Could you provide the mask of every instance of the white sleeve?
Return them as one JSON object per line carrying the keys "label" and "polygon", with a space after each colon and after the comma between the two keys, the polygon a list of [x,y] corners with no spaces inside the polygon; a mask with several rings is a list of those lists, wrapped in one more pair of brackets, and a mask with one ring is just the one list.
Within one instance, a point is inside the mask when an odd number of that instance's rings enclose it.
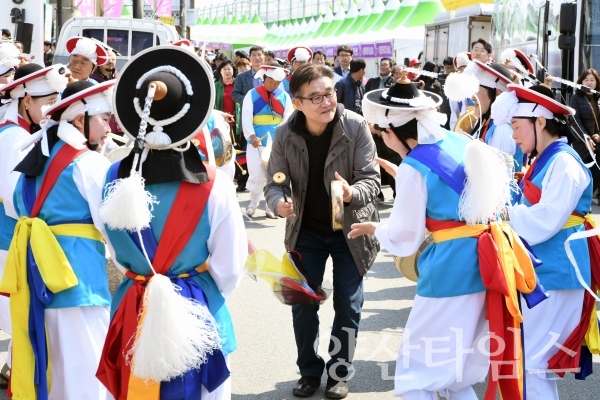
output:
{"label": "white sleeve", "polygon": [[13,169],[22,161],[25,156],[31,149],[33,145],[24,150],[19,150],[15,149],[16,145],[29,138],[30,134],[25,130],[19,126],[15,126],[6,129],[0,133],[0,198],[4,205],[6,215],[14,219],[19,218],[14,207],[13,201],[13,197],[16,185],[21,174]]}
{"label": "white sleeve", "polygon": [[253,103],[252,98],[251,91],[249,91],[244,98],[242,106],[242,112],[241,110],[242,118],[242,126],[244,134],[247,140],[252,134],[253,136],[255,133],[253,125]]}
{"label": "white sleeve", "polygon": [[583,193],[591,181],[589,174],[580,163],[572,155],[565,153],[560,153],[554,160],[550,166],[542,182],[542,195],[539,203],[528,207],[522,203],[508,208],[510,223],[513,229],[531,245],[536,245],[546,241],[560,231],[565,224],[575,208]]}
{"label": "white sleeve", "polygon": [[210,255],[209,272],[224,296],[229,295],[236,287],[243,276],[248,250],[247,238],[242,214],[237,200],[233,183],[226,174],[218,169],[208,203],[210,223],[210,233],[207,244]]}
{"label": "white sleeve", "polygon": [[509,123],[507,123],[496,127],[494,131],[489,144],[493,147],[507,154],[514,155],[516,151],[516,141],[512,138],[513,130]]}
{"label": "white sleeve", "polygon": [[396,174],[396,195],[392,211],[388,220],[380,223],[377,228],[375,234],[381,245],[394,255],[401,256],[409,256],[415,253],[425,238],[425,230],[426,207],[428,196],[426,185],[423,176],[409,164],[401,163]]}
{"label": "white sleeve", "polygon": [[285,104],[286,104],[283,117],[283,122],[285,122],[293,112],[295,110],[294,109],[291,98],[287,93],[288,92],[284,92],[285,98],[286,96],[286,100]]}
{"label": "white sleeve", "polygon": [[96,152],[88,152],[81,157],[74,165],[73,179],[79,191],[89,205],[90,211],[94,225],[102,234],[106,238],[106,233],[104,225],[101,220],[99,214],[99,210],[102,204],[102,198],[104,185],[107,172],[111,165],[107,158]]}

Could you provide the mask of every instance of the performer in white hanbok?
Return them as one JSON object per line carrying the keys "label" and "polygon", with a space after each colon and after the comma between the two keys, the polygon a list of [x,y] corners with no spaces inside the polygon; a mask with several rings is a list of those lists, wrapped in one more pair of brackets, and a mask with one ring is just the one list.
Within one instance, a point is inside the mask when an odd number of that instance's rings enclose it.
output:
{"label": "performer in white hanbok", "polygon": [[[353,224],[350,235],[375,234],[384,247],[394,255],[408,256],[416,252],[428,229],[433,234],[433,243],[426,247],[418,259],[417,293],[406,326],[396,365],[394,394],[406,400],[433,400],[437,391],[450,400],[477,400],[472,385],[483,381],[491,370],[487,398],[494,398],[497,384],[504,399],[522,399],[522,374],[509,379],[507,371],[519,371],[522,365],[519,356],[520,338],[511,332],[522,319],[519,311],[517,289],[530,293],[535,287],[535,276],[532,264],[521,242],[506,223],[491,222],[508,201],[510,177],[498,152],[481,142],[441,128],[446,117],[435,110],[441,99],[435,94],[418,91],[408,79],[401,79],[389,88],[368,93],[363,101],[363,112],[368,121],[388,130],[383,140],[403,157],[403,163],[395,170],[397,195],[389,221],[376,225],[372,223]],[[489,341],[489,330],[507,345],[499,350],[494,340]],[[511,262],[498,266],[497,259],[510,258]]]}
{"label": "performer in white hanbok", "polygon": [[37,142],[14,170],[21,173],[14,194],[14,208],[19,217],[9,250],[0,290],[10,295],[10,306],[13,331],[13,348],[11,390],[14,398],[43,398],[56,400],[107,399],[107,391],[94,376],[108,327],[110,301],[103,236],[104,228],[98,216],[104,179],[109,162],[93,149],[104,141],[110,129],[108,123],[111,111],[110,92],[113,81],[97,85],[82,80],[68,86],[63,92],[61,100],[45,112],[53,119],[41,121],[43,128],[19,146],[23,149]]}
{"label": "performer in white hanbok", "polygon": [[[498,100],[503,104],[504,113],[498,117],[512,122],[514,137],[523,151],[537,157],[527,172],[521,185],[523,193],[518,204],[508,208],[511,225],[518,234],[531,245],[534,252],[543,263],[536,271],[542,284],[548,291],[549,299],[534,309],[523,308],[524,325],[527,400],[558,400],[556,381],[567,372],[575,372],[578,379],[583,379],[591,373],[591,354],[598,354],[600,350],[594,293],[583,288],[598,290],[600,276],[596,257],[589,258],[600,249],[600,243],[597,236],[590,237],[589,242],[584,239],[569,241],[572,234],[584,235],[594,225],[589,215],[592,196],[591,174],[567,140],[569,126],[566,117],[573,114],[573,110],[555,101],[551,90],[539,84],[526,89],[517,85],[509,85],[510,92],[501,95]],[[564,248],[568,240],[569,248]]]}
{"label": "performer in white hanbok", "polygon": [[[0,92],[4,93],[6,101],[0,109],[0,277],[3,272],[8,250],[18,218],[13,202],[13,193],[20,174],[14,171],[15,166],[19,163],[31,148],[31,145],[21,150],[16,148],[18,144],[28,140],[31,133],[39,129],[39,125],[44,115],[44,110],[57,101],[59,93],[66,87],[67,81],[65,75],[67,70],[62,64],[46,68],[36,64],[30,63],[18,69],[15,75],[15,80],[0,87]],[[11,327],[8,297],[0,296],[0,329],[11,334]],[[0,386],[7,386],[7,367],[2,370],[0,377]],[[10,367],[10,345],[7,363]],[[8,44],[2,44],[3,48]]]}
{"label": "performer in white hanbok", "polygon": [[19,65],[20,61],[18,57],[19,57],[20,53],[19,49],[11,43],[5,42],[7,43],[0,43],[0,87],[4,85],[13,81],[15,72],[15,67]]}
{"label": "performer in white hanbok", "polygon": [[159,46],[141,52],[122,69],[115,88],[115,116],[127,136],[136,141],[132,153],[109,169],[101,214],[106,224],[108,239],[115,249],[115,259],[125,270],[125,277],[114,293],[111,322],[97,377],[116,398],[187,400],[198,399],[229,399],[231,395],[229,356],[237,347],[232,321],[225,300],[241,279],[247,254],[247,240],[243,221],[232,181],[225,173],[210,165],[204,164],[197,149],[189,143],[207,122],[214,103],[214,84],[210,68],[190,51],[174,46]]}
{"label": "performer in white hanbok", "polygon": [[[263,190],[267,180],[265,168],[262,163],[264,156],[263,152],[270,151],[270,145],[274,140],[276,128],[292,114],[293,110],[292,102],[287,92],[279,87],[282,80],[284,80],[288,72],[275,63],[271,65],[263,65],[254,77],[260,77],[265,80],[263,84],[249,91],[244,98],[242,108],[242,127],[248,143],[246,152],[249,177],[246,185],[250,192],[250,203],[246,209],[246,215],[252,217],[260,202],[264,198]],[[266,206],[266,218],[278,218],[276,214]]]}

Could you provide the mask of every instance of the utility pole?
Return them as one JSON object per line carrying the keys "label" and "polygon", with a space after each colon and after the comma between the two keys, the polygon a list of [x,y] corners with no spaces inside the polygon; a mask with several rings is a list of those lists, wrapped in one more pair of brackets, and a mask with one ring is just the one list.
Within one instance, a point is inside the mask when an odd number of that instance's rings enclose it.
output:
{"label": "utility pole", "polygon": [[143,19],[143,0],[133,0],[132,2],[133,14],[133,18],[142,19]]}
{"label": "utility pole", "polygon": [[186,39],[186,0],[180,0],[180,35],[182,39]]}

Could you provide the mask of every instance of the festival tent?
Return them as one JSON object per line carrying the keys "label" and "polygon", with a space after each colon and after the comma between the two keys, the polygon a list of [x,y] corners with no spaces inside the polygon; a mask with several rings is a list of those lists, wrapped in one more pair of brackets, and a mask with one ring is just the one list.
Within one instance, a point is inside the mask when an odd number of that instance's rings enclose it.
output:
{"label": "festival tent", "polygon": [[236,29],[238,33],[226,42],[233,44],[253,44],[262,40],[268,32],[268,30],[265,26],[256,12],[250,21],[245,13],[242,18],[242,19]]}
{"label": "festival tent", "polygon": [[423,26],[434,21],[434,17],[439,13],[445,11],[445,9],[439,0],[419,0],[419,2],[406,19],[402,25],[406,27],[410,27]]}
{"label": "festival tent", "polygon": [[370,4],[368,1],[364,1],[359,13],[357,17],[354,21],[351,26],[350,25],[345,33],[350,35],[355,33],[369,18],[372,13],[372,9]]}
{"label": "festival tent", "polygon": [[394,30],[402,25],[403,23],[413,10],[417,4],[418,4],[419,0],[403,0],[401,6],[397,10],[394,15],[390,20],[385,29],[390,30]]}
{"label": "festival tent", "polygon": [[327,28],[334,18],[331,8],[328,8],[326,13],[323,19],[321,24],[318,28],[310,38],[306,38],[308,42],[304,45],[311,45],[312,43],[316,43],[318,42],[318,38],[322,36],[323,33]]}
{"label": "festival tent", "polygon": [[273,43],[273,48],[282,48],[285,42],[292,37],[297,30],[298,30],[299,26],[298,22],[295,19],[292,24],[287,26],[282,35],[279,35],[279,37],[277,41]]}
{"label": "festival tent", "polygon": [[[296,43],[298,40],[303,34],[303,33],[307,31],[308,25],[307,21],[303,19],[299,26],[297,30],[295,30],[293,34],[284,44],[284,46]],[[311,22],[313,22],[311,17]]]}
{"label": "festival tent", "polygon": [[260,44],[265,46],[269,46],[270,43],[275,40],[276,36],[276,32],[278,31],[279,27],[278,23],[274,22],[269,29],[267,35],[259,42]]}
{"label": "festival tent", "polygon": [[383,12],[378,19],[373,25],[370,29],[370,32],[375,32],[379,31],[385,27],[400,7],[400,0],[389,0]]}
{"label": "festival tent", "polygon": [[358,10],[356,4],[351,0],[350,6],[345,18],[337,29],[333,32],[332,36],[337,37],[347,32],[348,30],[356,20],[358,16]]}
{"label": "festival tent", "polygon": [[385,10],[385,7],[382,0],[375,0],[372,10],[371,14],[365,22],[356,32],[358,34],[363,34],[366,32],[368,32],[377,21]]}
{"label": "festival tent", "polygon": [[314,24],[307,29],[305,33],[301,35],[298,39],[298,42],[306,44],[310,39],[316,32],[323,23],[324,18],[321,14],[319,17],[314,20]]}
{"label": "festival tent", "polygon": [[319,38],[325,38],[329,37],[339,28],[346,17],[346,14],[343,8],[342,6],[336,14],[334,18],[329,24],[326,29],[322,32]]}

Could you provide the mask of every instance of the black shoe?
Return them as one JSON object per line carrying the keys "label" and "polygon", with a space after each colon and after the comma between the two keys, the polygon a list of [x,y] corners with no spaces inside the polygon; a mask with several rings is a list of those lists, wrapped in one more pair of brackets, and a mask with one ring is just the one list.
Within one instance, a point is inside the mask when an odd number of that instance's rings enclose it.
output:
{"label": "black shoe", "polygon": [[298,381],[293,389],[293,395],[299,397],[308,397],[312,396],[320,385],[320,377],[302,376]]}
{"label": "black shoe", "polygon": [[236,192],[243,192],[247,191],[246,187],[244,186],[239,186],[236,188]]}
{"label": "black shoe", "polygon": [[325,396],[330,399],[342,399],[348,396],[348,387],[346,381],[339,381],[332,379],[334,378],[329,377],[326,385]]}
{"label": "black shoe", "polygon": [[378,196],[377,196],[380,201],[382,202],[386,201],[385,200],[384,196],[382,192],[379,192]]}

